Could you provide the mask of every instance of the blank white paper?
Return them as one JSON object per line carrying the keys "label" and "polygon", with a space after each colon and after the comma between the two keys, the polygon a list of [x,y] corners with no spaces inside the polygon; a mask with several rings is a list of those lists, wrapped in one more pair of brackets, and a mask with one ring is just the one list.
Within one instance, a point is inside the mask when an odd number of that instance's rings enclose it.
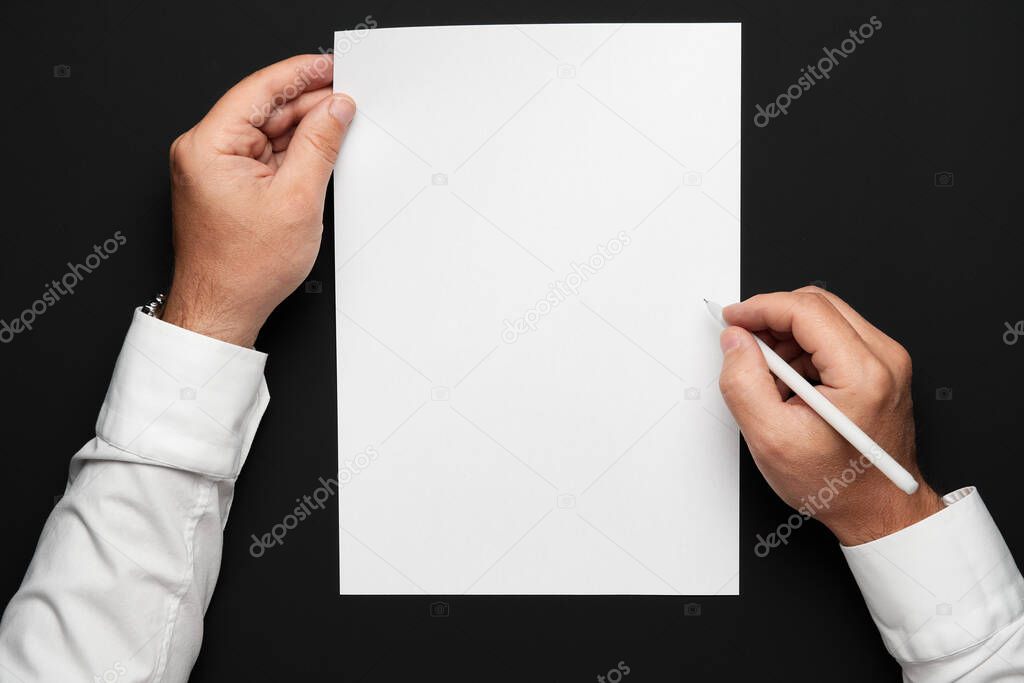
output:
{"label": "blank white paper", "polygon": [[739,594],[738,432],[718,393],[718,331],[701,298],[730,302],[740,297],[740,24],[703,23],[482,26],[379,29],[337,33],[334,87],[353,96],[359,107],[334,174],[339,422],[340,593],[344,594]]}

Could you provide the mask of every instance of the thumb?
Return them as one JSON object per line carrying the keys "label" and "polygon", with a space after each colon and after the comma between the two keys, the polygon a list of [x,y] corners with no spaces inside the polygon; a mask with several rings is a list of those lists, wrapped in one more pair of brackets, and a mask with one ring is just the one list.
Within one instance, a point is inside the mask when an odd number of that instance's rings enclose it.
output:
{"label": "thumb", "polygon": [[317,197],[323,197],[340,150],[343,139],[355,114],[356,106],[351,97],[342,93],[324,99],[303,117],[288,146],[284,161],[278,173],[278,179],[287,187],[296,191],[315,192]]}
{"label": "thumb", "polygon": [[719,382],[722,396],[748,442],[757,441],[762,432],[770,429],[782,419],[785,406],[774,379],[769,370],[765,359],[752,334],[745,329],[732,326],[723,331],[720,340],[723,353],[723,364]]}

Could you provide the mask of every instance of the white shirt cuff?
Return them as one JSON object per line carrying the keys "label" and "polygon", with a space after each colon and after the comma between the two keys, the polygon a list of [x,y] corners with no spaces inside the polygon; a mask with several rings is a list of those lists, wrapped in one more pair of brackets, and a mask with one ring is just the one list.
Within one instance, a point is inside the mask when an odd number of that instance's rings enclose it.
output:
{"label": "white shirt cuff", "polygon": [[[263,375],[266,354],[207,337],[143,314],[137,309],[117,362],[96,426],[97,437],[114,447],[119,460],[157,464],[200,474],[213,479],[236,479],[270,397]],[[77,454],[74,460],[111,459],[110,448],[99,455],[94,441]]]}
{"label": "white shirt cuff", "polygon": [[967,487],[944,496],[946,508],[915,524],[890,535],[865,544],[842,549],[889,652],[901,662],[923,662],[954,654],[983,642],[1019,618],[1024,610],[1024,581],[1002,536],[974,487]]}

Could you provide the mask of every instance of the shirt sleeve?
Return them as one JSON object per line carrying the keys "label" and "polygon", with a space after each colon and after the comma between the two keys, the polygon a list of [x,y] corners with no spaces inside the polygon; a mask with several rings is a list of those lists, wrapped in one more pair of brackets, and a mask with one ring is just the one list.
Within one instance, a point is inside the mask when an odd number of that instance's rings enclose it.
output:
{"label": "shirt sleeve", "polygon": [[904,680],[919,683],[959,681],[967,682],[1024,680],[1024,581],[1005,542],[975,487],[966,487],[942,498],[948,507],[903,530],[868,543],[842,549],[887,648],[903,667]]}
{"label": "shirt sleeve", "polygon": [[0,623],[0,682],[115,680],[119,683],[186,681],[198,654],[203,632],[202,621],[219,573],[222,539],[235,483],[269,399],[263,373],[266,355],[200,335],[136,312],[97,421],[96,436],[72,458],[67,491],[48,518],[22,585],[9,603]]}

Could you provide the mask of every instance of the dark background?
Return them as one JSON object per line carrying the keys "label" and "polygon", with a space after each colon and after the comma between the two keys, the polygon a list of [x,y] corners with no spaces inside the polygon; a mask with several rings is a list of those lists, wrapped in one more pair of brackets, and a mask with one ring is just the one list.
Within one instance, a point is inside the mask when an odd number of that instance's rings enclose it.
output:
{"label": "dark background", "polygon": [[[188,0],[172,3],[10,2],[5,5],[5,150],[0,318],[9,320],[42,294],[44,285],[119,229],[129,240],[67,299],[38,319],[35,329],[0,347],[4,446],[0,457],[3,605],[17,588],[55,496],[63,492],[69,458],[90,435],[132,310],[167,285],[170,263],[167,147],[232,84],[261,65],[332,44],[332,30],[352,27],[371,14],[381,27],[434,24],[726,20],[743,22],[743,296],[822,281],[908,348],[914,359],[920,458],[928,480],[942,493],[970,483],[979,486],[1019,563],[1024,559],[1024,520],[1020,508],[1024,343],[1004,344],[1004,323],[1024,319],[1020,232],[1022,9],[1019,3],[909,2],[661,2],[550,2],[523,4],[263,0],[230,6]],[[265,532],[336,467],[333,247],[329,230],[311,279],[323,281],[323,294],[295,293],[269,321],[257,346],[271,355],[266,372],[273,398],[236,491],[218,588],[207,616],[205,640],[193,681],[291,679],[296,673],[349,681],[466,680],[594,681],[623,659],[632,669],[627,681],[700,680],[874,681],[898,679],[835,542],[821,525],[809,524],[764,560],[754,556],[755,534],[771,531],[789,515],[745,457],[742,472],[741,597],[654,598],[450,597],[448,618],[430,617],[428,597],[338,597],[337,507],[318,512],[258,561],[249,555],[250,534]],[[811,62],[874,14],[884,27],[765,130],[753,126],[754,105],[774,99]],[[685,616],[683,604],[700,602],[701,616]],[[935,400],[938,387],[952,388],[953,400]],[[70,65],[70,78],[54,78],[57,64]],[[952,185],[937,183],[936,173],[952,173]]]}

